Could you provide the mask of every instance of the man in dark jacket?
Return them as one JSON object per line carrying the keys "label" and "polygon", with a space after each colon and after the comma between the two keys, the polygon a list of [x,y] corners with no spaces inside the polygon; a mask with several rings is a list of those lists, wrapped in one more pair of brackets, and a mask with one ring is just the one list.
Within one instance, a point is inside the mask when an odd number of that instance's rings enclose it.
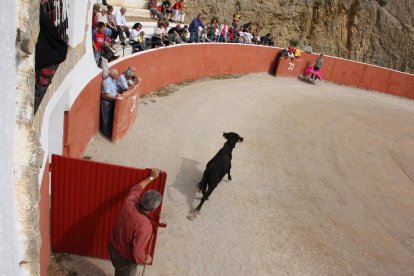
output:
{"label": "man in dark jacket", "polygon": [[200,26],[203,30],[205,28],[204,23],[203,25],[201,14],[198,14],[196,18],[194,18],[190,24],[188,29],[190,33],[190,36],[189,43],[195,42],[199,42],[199,30]]}

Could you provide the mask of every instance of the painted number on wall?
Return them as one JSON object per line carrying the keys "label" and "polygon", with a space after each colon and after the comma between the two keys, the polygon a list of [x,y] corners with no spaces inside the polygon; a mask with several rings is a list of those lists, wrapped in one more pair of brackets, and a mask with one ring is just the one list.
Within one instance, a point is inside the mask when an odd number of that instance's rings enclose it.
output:
{"label": "painted number on wall", "polygon": [[291,71],[295,70],[294,69],[294,63],[293,62],[289,62],[288,70]]}
{"label": "painted number on wall", "polygon": [[136,106],[137,96],[134,96],[131,98],[132,102],[131,112],[133,112],[135,110]]}

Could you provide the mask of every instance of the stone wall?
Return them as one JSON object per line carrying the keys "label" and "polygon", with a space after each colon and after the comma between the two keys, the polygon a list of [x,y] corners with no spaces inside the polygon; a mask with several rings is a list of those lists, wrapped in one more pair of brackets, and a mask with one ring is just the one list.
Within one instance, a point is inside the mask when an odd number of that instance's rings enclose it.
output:
{"label": "stone wall", "polygon": [[43,153],[40,146],[38,134],[33,126],[34,83],[35,79],[34,70],[34,51],[39,29],[39,1],[23,0],[17,2],[17,9],[18,13],[16,38],[17,64],[16,73],[17,77],[16,122],[15,136],[13,148],[13,166],[16,196],[17,219],[19,227],[19,243],[23,249],[22,258],[19,263],[30,275],[39,275],[39,250],[40,246],[39,229],[39,211],[38,207],[39,197],[39,188],[38,175]]}
{"label": "stone wall", "polygon": [[254,1],[246,0],[231,0],[227,1],[207,0],[186,1],[189,20],[200,12],[204,14],[206,23],[215,15],[222,21],[226,19],[231,21],[236,8],[241,7],[241,25],[250,21],[262,27],[262,34],[269,32],[273,34],[277,46],[282,47],[288,46],[291,40],[299,41],[299,48],[304,48],[306,42],[310,42],[316,51],[327,54],[386,67],[410,73],[414,73],[414,44],[414,0],[388,0],[388,4],[381,7],[376,0],[261,0]]}

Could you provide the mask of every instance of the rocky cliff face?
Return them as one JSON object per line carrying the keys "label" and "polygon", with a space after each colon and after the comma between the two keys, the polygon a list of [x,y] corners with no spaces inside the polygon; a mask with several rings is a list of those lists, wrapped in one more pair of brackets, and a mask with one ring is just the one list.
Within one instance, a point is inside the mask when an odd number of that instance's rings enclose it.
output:
{"label": "rocky cliff face", "polygon": [[364,62],[407,72],[414,73],[414,0],[388,0],[386,5],[381,7],[376,0],[229,0],[225,1],[211,0],[192,0],[187,2],[188,19],[192,18],[198,13],[202,13],[206,24],[213,16],[218,17],[221,22],[225,19],[230,21],[237,7],[241,7],[241,24],[251,22],[262,27],[261,35],[269,32],[273,34],[277,46],[282,47],[288,46],[291,41],[298,41],[298,47],[303,49],[307,41],[311,43],[315,51],[326,54]]}

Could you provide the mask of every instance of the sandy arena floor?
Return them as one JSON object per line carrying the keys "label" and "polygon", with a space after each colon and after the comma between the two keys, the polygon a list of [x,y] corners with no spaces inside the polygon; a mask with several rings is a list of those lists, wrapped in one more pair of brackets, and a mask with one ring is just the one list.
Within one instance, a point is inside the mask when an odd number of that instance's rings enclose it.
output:
{"label": "sandy arena floor", "polygon": [[[311,84],[292,78],[276,78],[266,74],[254,74],[237,78],[197,82],[162,97],[152,96],[142,99],[137,121],[125,138],[113,145],[98,135],[85,153],[95,160],[137,167],[160,167],[168,172],[166,193],[161,220],[168,222],[168,228],[160,230],[154,266],[147,268],[146,275],[382,275],[414,275],[414,102],[382,94],[326,83]],[[190,210],[199,202],[196,187],[206,164],[223,145],[222,131],[235,131],[245,138],[244,142],[237,145],[233,153],[232,173],[233,181],[223,181],[205,204],[198,218],[190,222],[186,217]],[[110,275],[114,272],[109,262],[67,255],[61,261],[67,269],[77,271],[78,275]]]}

